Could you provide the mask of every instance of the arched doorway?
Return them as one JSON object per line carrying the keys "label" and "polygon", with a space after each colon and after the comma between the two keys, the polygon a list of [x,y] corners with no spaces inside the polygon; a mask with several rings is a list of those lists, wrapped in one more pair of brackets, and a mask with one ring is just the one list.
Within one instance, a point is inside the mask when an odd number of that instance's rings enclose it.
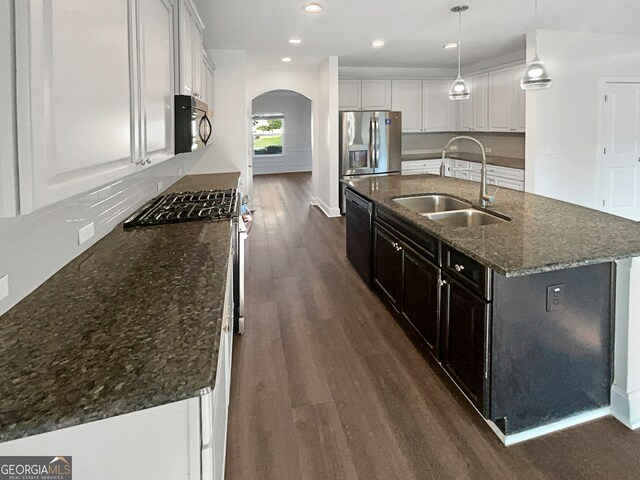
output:
{"label": "arched doorway", "polygon": [[312,172],[313,167],[312,158],[312,101],[306,96],[291,90],[272,90],[252,98],[251,107],[251,124],[250,139],[251,145],[250,174],[257,175],[302,172]]}

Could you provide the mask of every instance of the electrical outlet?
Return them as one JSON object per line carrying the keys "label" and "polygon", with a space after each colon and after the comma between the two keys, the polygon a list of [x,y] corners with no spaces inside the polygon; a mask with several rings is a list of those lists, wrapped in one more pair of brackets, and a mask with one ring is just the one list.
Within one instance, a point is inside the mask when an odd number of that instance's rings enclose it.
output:
{"label": "electrical outlet", "polygon": [[8,297],[9,293],[9,277],[8,275],[4,275],[4,276],[0,278],[0,301]]}
{"label": "electrical outlet", "polygon": [[492,153],[492,151],[491,147],[485,147],[485,152],[488,153]]}
{"label": "electrical outlet", "polygon": [[560,284],[558,285],[547,286],[547,302],[546,309],[548,312],[560,310],[564,306],[564,302],[565,284]]}
{"label": "electrical outlet", "polygon": [[157,184],[157,191],[160,192],[163,190],[163,182],[161,181],[160,180]]}
{"label": "electrical outlet", "polygon": [[79,245],[81,245],[87,241],[95,235],[95,231],[94,222],[92,222],[80,229],[79,228],[78,235],[78,241]]}

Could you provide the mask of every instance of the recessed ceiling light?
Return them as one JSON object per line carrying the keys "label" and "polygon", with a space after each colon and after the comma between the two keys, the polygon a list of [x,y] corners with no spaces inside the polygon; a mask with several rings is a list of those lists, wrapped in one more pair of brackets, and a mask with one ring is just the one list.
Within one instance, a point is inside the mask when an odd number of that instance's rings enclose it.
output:
{"label": "recessed ceiling light", "polygon": [[291,44],[295,44],[296,45],[301,43],[303,41],[300,38],[296,37],[291,37],[288,42]]}
{"label": "recessed ceiling light", "polygon": [[288,63],[292,61],[292,58],[290,57],[284,57],[280,60],[283,62]]}
{"label": "recessed ceiling light", "polygon": [[385,41],[383,40],[375,40],[370,44],[375,48],[380,48],[384,46],[385,45]]}
{"label": "recessed ceiling light", "polygon": [[456,42],[450,42],[444,45],[443,44],[443,48],[448,49],[456,48],[458,46]]}
{"label": "recessed ceiling light", "polygon": [[303,6],[303,10],[307,13],[319,13],[323,8],[320,4],[316,3],[310,3]]}

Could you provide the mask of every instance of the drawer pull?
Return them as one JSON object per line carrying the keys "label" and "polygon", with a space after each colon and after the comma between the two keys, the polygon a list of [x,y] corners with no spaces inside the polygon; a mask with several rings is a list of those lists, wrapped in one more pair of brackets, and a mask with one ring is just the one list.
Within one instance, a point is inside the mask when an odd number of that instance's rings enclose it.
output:
{"label": "drawer pull", "polygon": [[447,284],[446,280],[438,280],[439,286],[441,287],[445,285],[446,284]]}
{"label": "drawer pull", "polygon": [[456,264],[455,263],[454,268],[457,272],[462,272],[460,271],[464,270],[464,267],[465,266]]}

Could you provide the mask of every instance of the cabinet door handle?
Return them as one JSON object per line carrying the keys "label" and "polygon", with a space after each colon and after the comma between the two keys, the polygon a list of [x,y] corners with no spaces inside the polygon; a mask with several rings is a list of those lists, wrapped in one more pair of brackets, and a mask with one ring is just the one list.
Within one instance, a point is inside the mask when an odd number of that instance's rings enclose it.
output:
{"label": "cabinet door handle", "polygon": [[447,284],[446,280],[439,280],[438,282],[440,287],[445,286],[443,285]]}
{"label": "cabinet door handle", "polygon": [[463,270],[464,270],[464,266],[462,265],[455,264],[454,267],[454,269],[458,272],[459,272]]}

